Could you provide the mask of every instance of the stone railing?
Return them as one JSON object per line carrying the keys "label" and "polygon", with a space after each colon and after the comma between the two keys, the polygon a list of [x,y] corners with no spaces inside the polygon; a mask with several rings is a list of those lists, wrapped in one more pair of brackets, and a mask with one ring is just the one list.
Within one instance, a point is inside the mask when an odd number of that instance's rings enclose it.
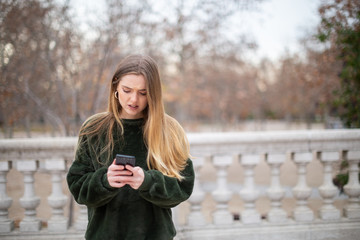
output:
{"label": "stone railing", "polygon": [[[188,134],[196,173],[196,180],[193,194],[189,200],[174,209],[174,215],[178,230],[178,239],[337,239],[357,239],[360,234],[360,194],[359,173],[360,151],[360,130],[321,130],[315,131],[217,133],[200,133]],[[0,239],[82,239],[87,219],[86,208],[74,203],[66,186],[65,174],[73,158],[77,138],[50,138],[46,139],[24,139],[0,140]],[[348,162],[349,179],[342,194],[332,181],[335,174],[339,172],[339,165],[344,159]]]}

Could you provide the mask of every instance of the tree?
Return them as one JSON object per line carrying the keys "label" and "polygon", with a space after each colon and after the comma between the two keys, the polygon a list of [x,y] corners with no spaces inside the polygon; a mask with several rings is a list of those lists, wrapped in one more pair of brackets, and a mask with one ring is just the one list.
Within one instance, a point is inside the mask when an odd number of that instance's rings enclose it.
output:
{"label": "tree", "polygon": [[342,68],[339,74],[341,81],[341,87],[337,94],[338,97],[336,103],[339,109],[340,115],[347,127],[360,127],[360,43],[360,2],[353,0],[334,0],[325,3],[318,9],[321,17],[321,23],[318,30],[318,37],[319,41],[325,44],[338,58],[342,65]]}
{"label": "tree", "polygon": [[[109,70],[113,69],[121,58],[130,53],[145,53],[155,57],[159,65],[164,85],[164,97],[167,110],[170,114],[174,114],[178,120],[183,121],[198,117],[197,109],[216,109],[217,101],[209,101],[208,97],[216,100],[219,89],[213,88],[215,79],[218,84],[229,89],[233,89],[232,85],[236,85],[240,74],[233,74],[230,81],[226,80],[228,65],[239,69],[243,63],[239,53],[248,43],[241,38],[235,43],[231,42],[221,34],[222,25],[224,25],[226,17],[244,9],[228,3],[236,4],[237,1],[220,2],[199,0],[195,1],[183,0],[169,2],[163,1],[156,4],[167,4],[167,12],[158,10],[150,1],[143,0],[131,1],[107,0],[107,13],[102,21],[98,21],[91,29],[95,29],[97,37],[89,41],[91,47],[87,51],[83,62],[88,62],[83,74],[88,76],[81,88],[87,90],[82,92],[81,97],[83,102],[93,107],[83,106],[84,111],[82,115],[88,116],[106,107],[106,94],[101,94],[106,88],[110,74]],[[207,92],[207,100],[202,99],[197,93],[200,86]],[[211,114],[205,113],[206,117],[213,118],[223,114]],[[211,74],[206,74],[212,69]],[[231,111],[228,107],[226,111]]]}
{"label": "tree", "polygon": [[[232,121],[252,115],[256,107],[257,95],[254,67],[244,64],[242,51],[250,46],[242,35],[231,41],[226,32],[226,21],[227,17],[251,7],[262,0],[253,1],[247,0],[240,2],[236,0],[219,1],[191,0],[166,1],[142,0],[131,1],[117,0],[106,0],[107,12],[90,24],[86,33],[80,31],[70,14],[68,1],[46,0],[5,0],[0,2],[0,74],[0,125],[6,129],[25,124],[29,127],[32,122],[44,122],[51,125],[59,135],[76,135],[81,123],[89,116],[100,111],[106,111],[109,81],[116,66],[123,57],[132,53],[148,54],[154,57],[159,64],[163,81],[165,104],[168,112],[175,115],[181,121],[196,119],[218,122]],[[166,5],[167,11],[156,9],[159,4]],[[234,102],[240,100],[243,106],[239,109]],[[6,136],[11,136],[10,130]]]}
{"label": "tree", "polygon": [[333,92],[339,89],[339,79],[336,72],[341,68],[329,50],[321,51],[314,50],[312,46],[305,46],[304,52],[306,53],[304,57],[297,55],[291,55],[285,56],[281,59],[279,68],[276,72],[276,82],[269,86],[270,90],[270,95],[268,101],[272,103],[272,109],[277,117],[284,118],[288,121],[298,119],[306,122],[309,128],[312,122],[319,120],[325,121],[332,112],[332,103],[334,100]]}
{"label": "tree", "polygon": [[[237,115],[237,111],[230,108],[226,98],[232,99],[231,92],[237,89],[232,86],[238,86],[239,79],[242,74],[236,74],[243,65],[243,57],[241,53],[243,49],[248,48],[250,42],[243,36],[238,36],[237,40],[233,41],[226,37],[227,25],[226,27],[227,19],[236,14],[240,14],[246,7],[250,8],[260,1],[242,1],[241,7],[238,1],[211,1],[199,0],[195,1],[187,0],[178,0],[171,3],[174,17],[164,16],[164,27],[166,34],[164,41],[167,49],[168,59],[171,71],[167,72],[167,80],[168,106],[179,121],[201,119],[205,118],[211,121],[218,121],[222,122],[227,119],[226,115]],[[219,106],[219,94],[223,100]]]}
{"label": "tree", "polygon": [[31,0],[27,1],[9,0],[0,2],[1,12],[0,21],[1,85],[0,89],[2,120],[4,124],[8,128],[16,123],[20,123],[25,119],[29,122],[44,119],[63,135],[69,135],[73,116],[71,109],[72,96],[71,89],[73,85],[72,76],[76,72],[75,65],[75,57],[78,44],[72,23],[68,17],[68,5],[61,6],[57,5],[51,0]]}

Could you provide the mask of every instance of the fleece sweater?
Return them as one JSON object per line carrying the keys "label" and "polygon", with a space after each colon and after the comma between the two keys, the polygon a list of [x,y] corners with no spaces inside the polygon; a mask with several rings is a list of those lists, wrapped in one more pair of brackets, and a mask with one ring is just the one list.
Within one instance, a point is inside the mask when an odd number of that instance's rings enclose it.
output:
{"label": "fleece sweater", "polygon": [[[194,173],[192,161],[188,158],[186,167],[181,173],[184,179],[180,181],[175,178],[163,175],[160,171],[148,169],[146,161],[147,151],[143,138],[143,119],[123,120],[124,134],[120,135],[120,127],[116,126],[113,131],[115,144],[112,159],[118,154],[132,155],[136,157],[136,166],[143,168],[145,177],[142,184],[137,191],[126,185],[121,188],[114,188],[110,186],[107,177],[107,169],[110,164],[102,165],[98,163],[92,143],[85,138],[79,144],[75,155],[75,159],[71,166],[67,175],[68,186],[77,203],[86,205],[88,209],[88,223],[85,238],[89,240],[98,240],[103,239],[112,240],[166,240],[173,239],[176,233],[172,218],[171,208],[188,199],[192,192],[194,181]],[[105,145],[105,136],[99,136],[101,141]]]}

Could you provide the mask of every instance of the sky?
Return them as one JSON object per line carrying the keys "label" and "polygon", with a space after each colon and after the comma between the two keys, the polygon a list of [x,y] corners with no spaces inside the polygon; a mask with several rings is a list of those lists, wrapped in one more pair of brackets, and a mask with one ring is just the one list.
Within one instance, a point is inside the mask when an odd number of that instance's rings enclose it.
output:
{"label": "sky", "polygon": [[[277,60],[286,53],[297,53],[302,51],[301,46],[298,40],[308,32],[314,30],[320,21],[317,9],[322,0],[264,0],[258,6],[256,10],[242,12],[239,16],[235,16],[232,21],[235,27],[240,26],[241,30],[258,44],[258,49],[254,52],[248,53],[247,57],[255,63],[259,61],[263,58],[267,58],[273,61]],[[87,13],[101,13],[103,9],[102,5],[103,1],[74,0],[70,0],[70,4],[75,8],[74,14],[80,17],[87,15]]]}
{"label": "sky", "polygon": [[320,22],[320,18],[318,14],[317,10],[321,2],[320,0],[266,0],[261,4],[259,5],[259,9],[245,14],[245,20],[247,28],[246,32],[252,34],[259,47],[255,57],[266,57],[272,60],[277,60],[286,52],[293,53],[301,51],[301,47],[298,40],[308,32],[313,31]]}

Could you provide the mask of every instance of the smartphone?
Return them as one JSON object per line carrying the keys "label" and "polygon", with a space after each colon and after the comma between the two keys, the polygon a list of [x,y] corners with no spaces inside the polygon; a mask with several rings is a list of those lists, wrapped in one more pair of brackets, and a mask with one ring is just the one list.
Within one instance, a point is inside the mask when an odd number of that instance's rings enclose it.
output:
{"label": "smartphone", "polygon": [[115,163],[118,165],[124,165],[122,166],[128,165],[132,165],[130,166],[135,167],[135,156],[133,156],[117,154],[116,157]]}

